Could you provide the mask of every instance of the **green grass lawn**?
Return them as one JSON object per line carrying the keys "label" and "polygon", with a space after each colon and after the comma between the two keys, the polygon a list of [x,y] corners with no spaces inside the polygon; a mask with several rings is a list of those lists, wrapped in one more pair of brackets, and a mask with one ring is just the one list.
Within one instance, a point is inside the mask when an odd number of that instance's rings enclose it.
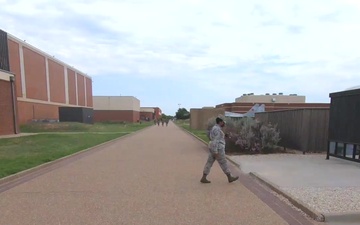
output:
{"label": "green grass lawn", "polygon": [[186,121],[178,120],[177,119],[176,124],[179,126],[187,130],[192,133],[196,136],[205,141],[205,142],[209,142],[209,140],[206,133],[206,130],[195,130],[190,128],[190,124],[189,121]]}
{"label": "green grass lawn", "polygon": [[[40,132],[40,134],[31,136],[27,136],[12,138],[0,139],[0,178],[2,178],[47,162],[52,161],[102,143],[141,129],[150,125],[153,123],[131,124],[124,125],[120,124],[98,124],[90,125],[74,123],[57,123],[52,125],[46,124],[33,124],[25,126],[24,125],[26,132]],[[72,134],[47,133],[45,134],[41,132],[85,132],[83,133]],[[103,133],[91,133],[93,132],[105,132]]]}
{"label": "green grass lawn", "polygon": [[92,124],[76,123],[60,122],[62,123],[33,123],[20,126],[21,132],[31,133],[54,132],[131,132],[136,131],[142,128],[144,128],[153,124],[152,122],[134,123],[125,124],[121,123],[96,123]]}

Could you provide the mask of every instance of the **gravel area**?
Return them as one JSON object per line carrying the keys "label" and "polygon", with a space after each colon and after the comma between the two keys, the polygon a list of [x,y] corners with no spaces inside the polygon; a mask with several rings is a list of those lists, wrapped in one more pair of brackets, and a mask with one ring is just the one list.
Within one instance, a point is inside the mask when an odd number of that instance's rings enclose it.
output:
{"label": "gravel area", "polygon": [[316,210],[323,213],[333,213],[360,212],[360,187],[346,187],[348,188],[341,187],[337,188],[317,187],[292,188],[280,187],[285,191],[304,202],[305,202]]}
{"label": "gravel area", "polygon": [[307,204],[321,213],[337,213],[360,212],[360,164],[339,159],[333,158],[329,160],[325,160],[325,154],[271,154],[267,155],[253,155],[231,156],[231,159],[240,164],[241,170],[245,173],[255,172],[278,186],[283,190]]}

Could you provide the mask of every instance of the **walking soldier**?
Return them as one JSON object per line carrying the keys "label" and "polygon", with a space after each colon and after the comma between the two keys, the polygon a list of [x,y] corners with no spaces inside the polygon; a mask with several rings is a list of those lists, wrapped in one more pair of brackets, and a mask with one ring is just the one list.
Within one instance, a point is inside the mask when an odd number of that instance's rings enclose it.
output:
{"label": "walking soldier", "polygon": [[209,136],[210,136],[209,151],[208,159],[204,167],[203,173],[203,177],[200,179],[201,183],[212,183],[206,178],[210,171],[212,166],[215,161],[216,160],[217,160],[221,168],[228,178],[228,182],[230,183],[237,180],[239,178],[238,176],[234,177],[232,176],[229,168],[227,162],[225,155],[225,135],[222,129],[225,125],[225,122],[220,117],[216,118],[216,123],[211,130]]}

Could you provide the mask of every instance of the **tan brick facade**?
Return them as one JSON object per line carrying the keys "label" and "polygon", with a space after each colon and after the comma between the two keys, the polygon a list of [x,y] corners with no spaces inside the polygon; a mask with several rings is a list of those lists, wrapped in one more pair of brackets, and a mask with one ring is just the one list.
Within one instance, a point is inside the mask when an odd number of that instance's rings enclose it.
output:
{"label": "tan brick facade", "polygon": [[208,108],[196,109],[192,108],[194,109],[190,109],[190,127],[191,129],[200,130],[204,130],[207,128],[208,120],[212,118],[221,115],[223,116],[225,114],[225,110],[217,108]]}
{"label": "tan brick facade", "polygon": [[94,122],[137,122],[139,119],[140,121],[140,113],[139,111],[127,110],[94,110]]}

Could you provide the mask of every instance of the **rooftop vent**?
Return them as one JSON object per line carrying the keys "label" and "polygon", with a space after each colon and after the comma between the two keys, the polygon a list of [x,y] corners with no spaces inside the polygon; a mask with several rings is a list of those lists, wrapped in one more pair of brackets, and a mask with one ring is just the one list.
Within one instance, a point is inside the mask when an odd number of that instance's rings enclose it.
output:
{"label": "rooftop vent", "polygon": [[273,95],[278,95],[275,93],[273,93]]}
{"label": "rooftop vent", "polygon": [[281,93],[280,91],[279,95],[283,95],[282,91]]}
{"label": "rooftop vent", "polygon": [[264,94],[267,95],[271,95],[268,93]]}

